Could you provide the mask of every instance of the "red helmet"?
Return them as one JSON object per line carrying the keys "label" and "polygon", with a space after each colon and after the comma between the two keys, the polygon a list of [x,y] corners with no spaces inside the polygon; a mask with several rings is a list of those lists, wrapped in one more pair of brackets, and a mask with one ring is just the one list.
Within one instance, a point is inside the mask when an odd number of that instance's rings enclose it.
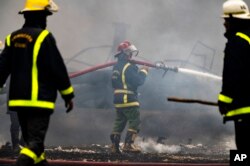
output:
{"label": "red helmet", "polygon": [[125,42],[120,43],[117,49],[118,53],[123,53],[127,55],[127,56],[131,55],[129,56],[137,56],[139,52],[137,48],[128,41],[123,41]]}

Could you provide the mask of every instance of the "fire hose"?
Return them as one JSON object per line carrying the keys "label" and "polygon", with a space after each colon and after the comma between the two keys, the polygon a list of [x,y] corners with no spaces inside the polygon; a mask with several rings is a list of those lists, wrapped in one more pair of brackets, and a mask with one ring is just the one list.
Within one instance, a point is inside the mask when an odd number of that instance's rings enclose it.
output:
{"label": "fire hose", "polygon": [[[209,78],[220,81],[223,79],[221,77],[210,73],[199,71],[194,70],[185,68],[177,67],[176,66],[172,67],[168,66],[161,61],[154,63],[147,62],[138,60],[130,60],[130,62],[135,64],[147,66],[153,68],[165,70],[164,71],[163,77],[165,75],[167,71],[171,71],[185,74],[189,74],[201,77]],[[117,63],[116,61],[112,61],[106,63],[90,67],[86,69],[79,71],[71,73],[69,75],[70,78],[74,78],[80,76],[94,71],[112,66]]]}
{"label": "fire hose", "polygon": [[[135,60],[130,60],[130,62],[140,65],[142,65],[158,69],[163,69],[165,71],[164,74],[165,76],[165,74],[168,70],[176,72],[178,72],[178,68],[176,67],[171,67],[167,66],[162,62],[156,62],[155,64],[153,63],[143,61]],[[101,69],[109,67],[114,65],[118,62],[116,61],[112,61],[110,62],[94,66],[77,72],[70,73],[69,76],[70,78],[74,78],[91,72]]]}

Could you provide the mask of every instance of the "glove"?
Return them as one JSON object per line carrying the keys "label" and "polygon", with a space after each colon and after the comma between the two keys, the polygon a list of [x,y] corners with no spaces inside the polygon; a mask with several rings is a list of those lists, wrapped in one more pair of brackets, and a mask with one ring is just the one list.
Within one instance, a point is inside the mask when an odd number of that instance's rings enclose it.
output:
{"label": "glove", "polygon": [[66,113],[68,113],[73,109],[74,105],[73,101],[71,100],[67,101],[65,101],[65,107],[67,108]]}
{"label": "glove", "polygon": [[221,114],[221,115],[225,115],[230,109],[231,105],[231,103],[227,103],[219,101],[218,100],[218,104],[219,110]]}

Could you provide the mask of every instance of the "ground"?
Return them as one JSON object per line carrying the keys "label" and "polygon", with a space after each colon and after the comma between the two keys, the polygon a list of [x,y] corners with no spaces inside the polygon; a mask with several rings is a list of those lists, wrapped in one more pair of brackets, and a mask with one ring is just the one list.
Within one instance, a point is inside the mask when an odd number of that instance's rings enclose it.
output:
{"label": "ground", "polygon": [[[177,152],[167,153],[152,153],[144,152],[137,154],[126,153],[118,154],[114,154],[110,153],[109,145],[103,145],[94,144],[78,147],[65,147],[61,146],[55,147],[46,147],[46,155],[48,159],[53,160],[59,160],[78,161],[101,162],[139,162],[162,163],[229,163],[229,151],[224,150],[224,149],[217,146],[215,147],[209,147],[202,145],[180,145],[181,150]],[[10,146],[7,144],[2,146],[0,150],[0,159],[14,159],[17,155],[12,153]]]}

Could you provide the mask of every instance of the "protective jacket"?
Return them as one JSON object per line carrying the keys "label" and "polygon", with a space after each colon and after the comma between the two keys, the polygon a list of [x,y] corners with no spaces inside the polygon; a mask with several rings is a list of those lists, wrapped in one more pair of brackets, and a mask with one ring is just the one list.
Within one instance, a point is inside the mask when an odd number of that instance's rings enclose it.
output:
{"label": "protective jacket", "polygon": [[120,108],[129,107],[139,106],[138,98],[137,93],[137,88],[144,83],[145,79],[147,75],[147,71],[143,69],[144,70],[139,70],[137,66],[131,62],[127,61],[129,60],[124,59],[120,58],[122,59],[118,59],[118,61],[116,65],[115,64],[113,68],[112,81],[112,86],[114,89],[114,104],[116,108]]}
{"label": "protective jacket", "polygon": [[72,99],[74,95],[72,86],[71,85],[66,68],[53,36],[49,31],[38,27],[34,27],[24,24],[24,26],[20,29],[7,36],[5,42],[5,47],[0,56],[0,88],[4,84],[8,76],[11,75],[10,84],[9,99],[8,103],[9,109],[15,111],[23,108],[49,110],[53,110],[55,106],[55,102],[57,95],[57,90],[59,90],[64,100],[68,101]]}
{"label": "protective jacket", "polygon": [[228,40],[224,52],[225,53],[224,62],[223,75],[222,90],[219,96],[218,100],[226,105],[227,105],[227,112],[224,116],[224,120],[232,120],[234,119],[250,117],[250,76],[249,72],[250,56],[250,31],[237,31],[235,32],[227,32],[225,35]]}

